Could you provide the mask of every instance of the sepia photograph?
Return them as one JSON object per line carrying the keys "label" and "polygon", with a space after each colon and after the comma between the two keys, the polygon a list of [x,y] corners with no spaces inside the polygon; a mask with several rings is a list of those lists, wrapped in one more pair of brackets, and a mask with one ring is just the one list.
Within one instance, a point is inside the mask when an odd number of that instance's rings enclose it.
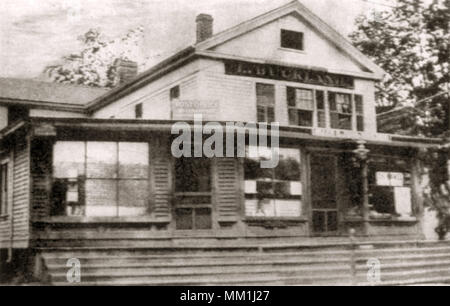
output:
{"label": "sepia photograph", "polygon": [[170,286],[179,290],[171,296],[181,303],[277,302],[276,287],[317,286],[450,286],[450,185],[450,0],[62,0],[1,0],[0,5],[0,286]]}

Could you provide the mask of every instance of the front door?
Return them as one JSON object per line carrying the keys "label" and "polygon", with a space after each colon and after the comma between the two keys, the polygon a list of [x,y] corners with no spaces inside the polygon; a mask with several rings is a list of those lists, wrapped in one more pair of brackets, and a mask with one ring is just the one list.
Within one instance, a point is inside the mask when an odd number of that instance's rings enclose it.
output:
{"label": "front door", "polygon": [[312,208],[311,221],[313,234],[318,235],[332,235],[337,233],[338,229],[338,213],[336,195],[336,157],[331,155],[319,154],[311,155],[310,164],[311,200]]}

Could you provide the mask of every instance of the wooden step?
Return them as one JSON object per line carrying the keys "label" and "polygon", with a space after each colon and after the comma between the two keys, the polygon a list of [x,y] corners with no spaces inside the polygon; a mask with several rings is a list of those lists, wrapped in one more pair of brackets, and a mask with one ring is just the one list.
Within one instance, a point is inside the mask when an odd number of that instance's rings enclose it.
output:
{"label": "wooden step", "polygon": [[[450,277],[450,243],[426,243],[413,242],[400,244],[394,243],[360,246],[352,251],[344,244],[308,247],[300,244],[258,245],[206,245],[163,247],[157,245],[132,247],[112,245],[38,248],[53,284],[66,286],[67,258],[78,258],[81,263],[81,285],[259,285],[342,285],[346,284],[375,285],[367,280],[367,260],[374,257],[380,261],[381,284],[403,284],[426,283],[432,281],[446,282]],[[351,261],[352,255],[355,260],[355,277],[352,278]]]}

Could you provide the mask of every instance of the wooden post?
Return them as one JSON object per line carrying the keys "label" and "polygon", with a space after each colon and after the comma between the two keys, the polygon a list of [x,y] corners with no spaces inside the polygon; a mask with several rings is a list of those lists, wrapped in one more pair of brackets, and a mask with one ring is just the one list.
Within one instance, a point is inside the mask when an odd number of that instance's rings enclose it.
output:
{"label": "wooden post", "polygon": [[350,260],[351,278],[351,282],[352,286],[355,286],[357,284],[357,280],[356,261],[356,254],[355,234],[355,230],[352,228],[350,228],[349,231],[350,244],[351,252]]}
{"label": "wooden post", "polygon": [[369,213],[370,207],[369,207],[368,172],[368,166],[367,157],[369,150],[365,146],[366,142],[363,140],[357,140],[357,148],[353,152],[358,160],[361,171],[362,187],[362,202],[361,204],[362,208],[363,224],[364,235],[368,235],[369,217]]}
{"label": "wooden post", "polygon": [[369,215],[370,211],[369,200],[368,176],[368,164],[366,159],[360,161],[361,168],[362,190],[362,212],[364,224],[363,225],[364,235],[368,235],[369,220],[370,216]]}

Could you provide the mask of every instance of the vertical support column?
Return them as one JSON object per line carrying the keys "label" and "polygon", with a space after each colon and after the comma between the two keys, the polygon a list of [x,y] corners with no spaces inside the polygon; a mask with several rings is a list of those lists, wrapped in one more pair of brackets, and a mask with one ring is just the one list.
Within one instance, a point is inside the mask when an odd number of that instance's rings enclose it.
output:
{"label": "vertical support column", "polygon": [[361,170],[362,188],[362,195],[361,204],[363,220],[363,227],[364,235],[368,235],[369,219],[369,209],[370,211],[369,202],[368,177],[368,166],[367,157],[369,150],[365,146],[366,142],[363,140],[357,140],[357,148],[353,152],[358,161]]}
{"label": "vertical support column", "polygon": [[369,217],[369,213],[370,209],[369,204],[369,198],[368,177],[368,164],[366,159],[362,160],[361,161],[361,167],[362,189],[362,212],[364,223],[364,235],[368,235]]}

